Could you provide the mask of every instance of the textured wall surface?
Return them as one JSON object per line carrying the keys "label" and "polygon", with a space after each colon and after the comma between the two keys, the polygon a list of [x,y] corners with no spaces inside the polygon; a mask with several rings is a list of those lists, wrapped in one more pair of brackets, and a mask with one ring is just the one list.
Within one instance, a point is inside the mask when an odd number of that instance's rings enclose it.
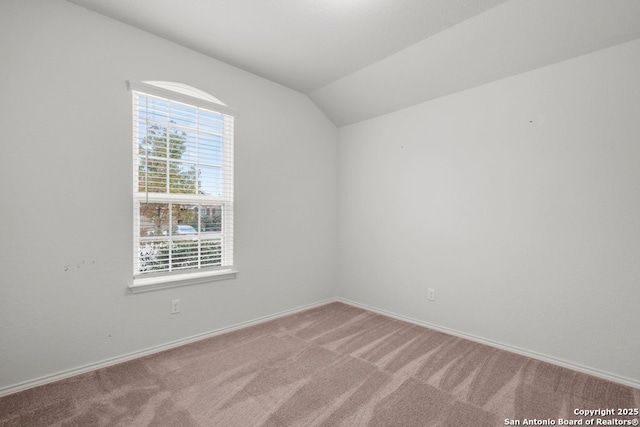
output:
{"label": "textured wall surface", "polygon": [[[640,297],[640,143],[640,79],[640,41],[634,41],[340,129],[339,266],[340,293],[345,298],[409,317],[639,381],[640,311],[636,308]],[[427,288],[436,289],[436,302],[427,302]]]}
{"label": "textured wall surface", "polygon": [[[0,4],[0,201],[0,349],[0,390],[10,388],[338,296],[397,314],[639,382],[640,266],[640,143],[640,80],[640,41],[631,42],[337,130],[306,96],[61,0],[7,0]],[[126,89],[126,80],[164,80],[184,83],[213,94],[236,110],[235,260],[240,273],[232,280],[133,295],[127,289],[132,280],[131,95]],[[182,313],[170,316],[170,300],[181,299]],[[436,302],[426,302],[426,288],[436,289]]]}
{"label": "textured wall surface", "polygon": [[[0,19],[0,127],[2,136],[0,162],[2,285],[0,289],[0,387],[60,372],[318,301],[335,295],[337,129],[304,95],[63,1],[2,1]],[[126,80],[159,80],[181,82],[211,93],[237,111],[235,163],[235,260],[239,272],[238,279],[133,295],[127,290],[132,281],[132,226],[131,93],[126,90]],[[182,313],[170,316],[170,300],[181,298]]]}

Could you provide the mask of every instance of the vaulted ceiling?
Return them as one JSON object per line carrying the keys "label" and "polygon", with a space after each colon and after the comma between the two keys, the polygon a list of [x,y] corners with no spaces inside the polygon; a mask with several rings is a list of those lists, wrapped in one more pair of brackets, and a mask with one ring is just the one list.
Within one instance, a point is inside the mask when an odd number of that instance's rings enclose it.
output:
{"label": "vaulted ceiling", "polygon": [[604,48],[640,37],[640,0],[267,0],[68,0],[77,4],[304,93],[338,126],[350,124],[422,102]]}

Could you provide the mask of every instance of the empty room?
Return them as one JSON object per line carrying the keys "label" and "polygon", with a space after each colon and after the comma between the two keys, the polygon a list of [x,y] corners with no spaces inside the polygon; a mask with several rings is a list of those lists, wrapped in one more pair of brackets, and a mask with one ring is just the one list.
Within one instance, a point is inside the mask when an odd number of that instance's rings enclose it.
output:
{"label": "empty room", "polygon": [[640,0],[0,0],[0,260],[0,426],[403,426],[638,425],[640,401]]}

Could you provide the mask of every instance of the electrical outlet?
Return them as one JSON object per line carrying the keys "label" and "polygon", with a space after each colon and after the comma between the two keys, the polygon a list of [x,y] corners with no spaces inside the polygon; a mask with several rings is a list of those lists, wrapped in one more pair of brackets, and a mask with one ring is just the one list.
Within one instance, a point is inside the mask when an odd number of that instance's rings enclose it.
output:
{"label": "electrical outlet", "polygon": [[435,300],[435,290],[432,288],[428,288],[427,291],[427,299],[430,301],[434,302]]}
{"label": "electrical outlet", "polygon": [[171,301],[171,314],[176,314],[180,313],[180,299],[175,299]]}

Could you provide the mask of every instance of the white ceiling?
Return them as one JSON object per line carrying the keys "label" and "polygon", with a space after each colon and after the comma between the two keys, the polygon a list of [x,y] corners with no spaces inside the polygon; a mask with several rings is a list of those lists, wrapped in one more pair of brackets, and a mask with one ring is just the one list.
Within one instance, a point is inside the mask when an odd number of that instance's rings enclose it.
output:
{"label": "white ceiling", "polygon": [[492,81],[640,37],[640,0],[283,0],[68,0],[85,7],[307,94],[339,127]]}

